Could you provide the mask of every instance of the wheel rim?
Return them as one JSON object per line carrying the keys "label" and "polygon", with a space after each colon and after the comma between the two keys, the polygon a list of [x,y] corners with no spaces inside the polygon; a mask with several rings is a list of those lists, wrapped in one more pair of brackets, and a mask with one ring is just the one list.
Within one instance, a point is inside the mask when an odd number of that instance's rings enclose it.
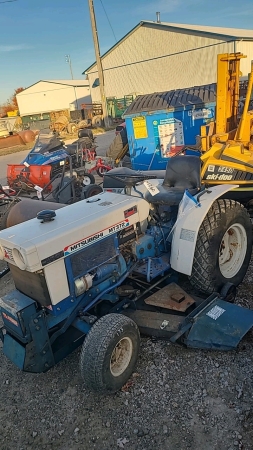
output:
{"label": "wheel rim", "polygon": [[243,264],[247,249],[247,237],[245,228],[239,223],[235,223],[227,230],[223,237],[220,245],[219,254],[219,266],[221,274],[226,278],[233,278],[239,271]]}
{"label": "wheel rim", "polygon": [[125,337],[118,342],[113,351],[112,354],[110,361],[110,368],[111,374],[115,377],[117,377],[121,375],[127,368],[129,364],[132,357],[133,350],[133,346],[131,338]]}
{"label": "wheel rim", "polygon": [[86,186],[91,184],[91,180],[88,176],[84,176],[83,181],[83,185]]}

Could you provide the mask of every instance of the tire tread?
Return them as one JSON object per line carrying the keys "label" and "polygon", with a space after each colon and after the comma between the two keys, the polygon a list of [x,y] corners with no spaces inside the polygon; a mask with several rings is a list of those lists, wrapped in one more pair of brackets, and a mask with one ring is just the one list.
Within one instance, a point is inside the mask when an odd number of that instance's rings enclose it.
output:
{"label": "tire tread", "polygon": [[118,329],[126,325],[132,325],[139,337],[139,331],[135,322],[126,316],[119,314],[108,314],[97,321],[92,327],[92,328],[86,337],[83,344],[80,357],[80,368],[82,377],[86,386],[91,389],[98,391],[104,391],[105,387],[103,377],[103,370],[104,356],[110,342],[113,338]]}

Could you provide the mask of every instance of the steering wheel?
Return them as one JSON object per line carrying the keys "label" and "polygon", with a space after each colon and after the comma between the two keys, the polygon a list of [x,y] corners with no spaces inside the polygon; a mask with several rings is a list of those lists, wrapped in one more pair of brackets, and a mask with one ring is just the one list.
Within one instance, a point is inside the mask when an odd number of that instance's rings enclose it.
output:
{"label": "steering wheel", "polygon": [[111,174],[108,171],[106,176],[108,177],[108,176],[119,181],[124,182],[127,187],[132,187],[143,181],[151,179],[155,179],[158,177],[154,175],[153,176],[149,175],[140,174],[121,174],[113,175],[115,174]]}

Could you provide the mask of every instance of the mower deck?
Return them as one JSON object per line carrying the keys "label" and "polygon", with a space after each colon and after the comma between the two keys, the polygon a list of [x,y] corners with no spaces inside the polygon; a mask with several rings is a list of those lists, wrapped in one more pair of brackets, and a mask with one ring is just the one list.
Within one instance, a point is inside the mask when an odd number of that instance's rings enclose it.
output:
{"label": "mower deck", "polygon": [[[177,341],[189,347],[194,348],[226,350],[233,350],[244,336],[253,326],[253,311],[228,302],[225,297],[215,293],[204,300],[197,297],[190,297],[176,283],[171,283],[144,300],[140,300],[136,302],[136,309],[128,309],[122,313],[132,319],[138,326],[142,334],[160,338],[169,339],[174,343]],[[175,308],[175,306],[180,304],[180,300],[182,293],[186,294],[185,298],[181,303],[188,302],[188,314]],[[173,296],[176,300],[172,300]]]}

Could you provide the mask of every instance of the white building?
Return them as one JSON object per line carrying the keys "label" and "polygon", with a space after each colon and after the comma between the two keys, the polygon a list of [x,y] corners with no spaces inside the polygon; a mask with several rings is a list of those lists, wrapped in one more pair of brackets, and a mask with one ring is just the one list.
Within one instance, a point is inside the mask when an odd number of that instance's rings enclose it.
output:
{"label": "white building", "polygon": [[80,109],[82,103],[90,103],[91,101],[89,84],[87,80],[41,80],[17,94],[17,99],[20,115],[21,116],[29,116],[63,110],[67,109],[71,110]]}
{"label": "white building", "polygon": [[[142,21],[102,56],[106,97],[112,97],[121,98],[125,95],[134,94],[145,94],[212,83],[216,81],[217,55],[221,53],[241,52],[247,55],[247,59],[241,60],[241,70],[243,76],[247,76],[250,71],[250,65],[253,58],[253,30],[227,28],[159,22]],[[100,101],[100,91],[98,83],[98,75],[96,62],[82,73],[88,76],[92,101]]]}

